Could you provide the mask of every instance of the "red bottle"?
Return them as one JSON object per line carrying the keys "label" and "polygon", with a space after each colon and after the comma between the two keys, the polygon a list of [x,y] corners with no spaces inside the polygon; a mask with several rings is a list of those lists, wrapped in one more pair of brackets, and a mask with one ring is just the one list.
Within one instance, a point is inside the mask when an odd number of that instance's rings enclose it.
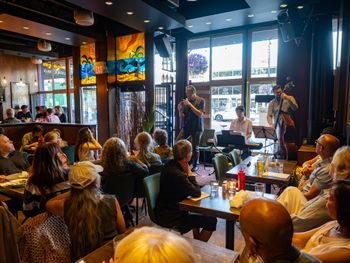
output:
{"label": "red bottle", "polygon": [[243,190],[245,190],[245,173],[243,169],[242,167],[238,173],[238,191]]}

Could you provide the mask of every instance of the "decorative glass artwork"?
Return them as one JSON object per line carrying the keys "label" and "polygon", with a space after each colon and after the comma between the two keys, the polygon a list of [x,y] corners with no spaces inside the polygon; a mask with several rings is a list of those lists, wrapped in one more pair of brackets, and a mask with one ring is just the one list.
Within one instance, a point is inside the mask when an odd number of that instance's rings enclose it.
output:
{"label": "decorative glass artwork", "polygon": [[81,84],[83,85],[92,84],[96,84],[96,75],[94,71],[94,63],[96,62],[95,51],[95,43],[91,43],[89,44],[81,45],[80,48],[80,68]]}
{"label": "decorative glass artwork", "polygon": [[145,37],[144,33],[138,33],[134,34],[125,36],[117,37],[117,82],[138,81],[145,81]]}

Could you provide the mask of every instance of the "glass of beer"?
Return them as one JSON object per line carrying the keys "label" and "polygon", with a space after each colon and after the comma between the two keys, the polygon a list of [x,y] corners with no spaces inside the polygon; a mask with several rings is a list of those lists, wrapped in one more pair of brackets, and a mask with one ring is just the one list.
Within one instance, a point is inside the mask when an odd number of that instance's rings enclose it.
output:
{"label": "glass of beer", "polygon": [[257,161],[257,166],[258,176],[262,176],[264,172],[265,165],[265,161],[261,159],[260,159],[258,160]]}

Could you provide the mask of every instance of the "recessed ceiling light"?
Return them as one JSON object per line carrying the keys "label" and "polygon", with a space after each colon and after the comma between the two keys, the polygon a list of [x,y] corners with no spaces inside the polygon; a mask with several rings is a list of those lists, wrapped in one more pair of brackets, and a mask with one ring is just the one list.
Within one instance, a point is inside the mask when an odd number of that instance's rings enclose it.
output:
{"label": "recessed ceiling light", "polygon": [[192,25],[188,25],[189,28],[192,28],[194,26]]}
{"label": "recessed ceiling light", "polygon": [[149,20],[144,20],[144,23],[149,23],[151,21]]}
{"label": "recessed ceiling light", "polygon": [[280,6],[281,8],[285,8],[289,5],[285,4],[281,4]]}
{"label": "recessed ceiling light", "polygon": [[3,23],[2,19],[1,21],[0,19],[0,23]]}
{"label": "recessed ceiling light", "polygon": [[298,9],[303,9],[305,7],[302,5],[297,6]]}
{"label": "recessed ceiling light", "polygon": [[23,29],[28,30],[29,28],[30,27],[24,26],[23,25]]}
{"label": "recessed ceiling light", "polygon": [[65,40],[70,40],[70,38],[68,37],[66,37]]}
{"label": "recessed ceiling light", "polygon": [[254,14],[248,14],[247,16],[250,18],[254,17]]}
{"label": "recessed ceiling light", "polygon": [[80,42],[83,44],[81,45],[84,45],[88,43],[85,41]]}
{"label": "recessed ceiling light", "polygon": [[277,13],[277,10],[271,10],[272,15],[273,14]]}
{"label": "recessed ceiling light", "polygon": [[127,15],[133,15],[135,13],[131,11],[129,11],[125,13],[127,13]]}
{"label": "recessed ceiling light", "polygon": [[232,18],[226,18],[225,20],[229,22],[230,21],[232,21]]}
{"label": "recessed ceiling light", "polygon": [[209,22],[206,22],[207,25],[211,25],[213,23]]}
{"label": "recessed ceiling light", "polygon": [[53,33],[49,32],[46,32],[46,35],[51,35]]}
{"label": "recessed ceiling light", "polygon": [[112,1],[105,1],[105,4],[108,5],[113,5],[114,2]]}
{"label": "recessed ceiling light", "polygon": [[163,30],[164,28],[165,27],[160,27],[162,26],[158,27],[159,30]]}

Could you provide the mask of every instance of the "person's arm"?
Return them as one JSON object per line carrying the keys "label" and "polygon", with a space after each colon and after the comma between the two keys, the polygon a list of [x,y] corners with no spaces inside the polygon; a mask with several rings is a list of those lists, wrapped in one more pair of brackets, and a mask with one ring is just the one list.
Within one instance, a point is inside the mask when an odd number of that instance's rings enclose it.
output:
{"label": "person's arm", "polygon": [[234,118],[231,122],[229,130],[234,130],[235,124],[234,126],[235,122],[235,120]]}
{"label": "person's arm", "polygon": [[331,248],[327,249],[327,252],[319,253],[309,253],[313,256],[317,258],[323,262],[324,263],[337,263],[350,262],[350,251],[349,249],[341,248]]}
{"label": "person's arm", "polygon": [[183,102],[181,101],[177,106],[177,107],[179,114],[180,119],[183,119],[185,115],[183,111],[184,110],[183,107]]}
{"label": "person's arm", "polygon": [[117,200],[116,198],[115,201],[117,217],[117,226],[118,234],[121,234],[125,232],[126,230],[126,228],[124,218],[118,201]]}
{"label": "person's arm", "polygon": [[63,217],[64,215],[64,204],[66,200],[70,195],[70,194],[69,190],[68,192],[64,193],[53,198],[47,201],[46,206],[47,211],[51,212],[53,214]]}
{"label": "person's arm", "polygon": [[[91,137],[91,139],[90,143],[87,144],[89,149],[94,151],[97,150],[101,150],[102,148],[102,147],[94,137]],[[84,145],[85,147],[85,144]]]}
{"label": "person's arm", "polygon": [[248,120],[248,122],[246,134],[246,139],[247,139],[251,138],[252,134],[252,124],[251,120]]}
{"label": "person's arm", "polygon": [[267,120],[268,123],[270,127],[274,127],[273,121],[272,118],[273,112],[272,114],[273,108],[273,104],[271,101],[268,105]]}
{"label": "person's arm", "polygon": [[198,110],[187,98],[183,100],[184,104],[188,106],[196,116],[201,117],[202,117],[204,113],[203,111],[204,105],[202,106],[201,104],[204,104],[201,102],[200,104]]}
{"label": "person's arm", "polygon": [[296,111],[298,109],[298,105],[294,97],[292,96],[286,95],[288,94],[283,93],[283,99],[289,101],[290,103],[289,102],[290,108],[294,111]]}
{"label": "person's arm", "polygon": [[317,188],[314,184],[312,184],[309,191],[304,193],[305,198],[308,200],[310,200],[314,198],[319,194],[320,194],[321,190]]}
{"label": "person's arm", "polygon": [[321,227],[315,228],[311,230],[305,232],[295,233],[294,232],[292,243],[300,249],[303,249],[309,240],[322,226]]}

